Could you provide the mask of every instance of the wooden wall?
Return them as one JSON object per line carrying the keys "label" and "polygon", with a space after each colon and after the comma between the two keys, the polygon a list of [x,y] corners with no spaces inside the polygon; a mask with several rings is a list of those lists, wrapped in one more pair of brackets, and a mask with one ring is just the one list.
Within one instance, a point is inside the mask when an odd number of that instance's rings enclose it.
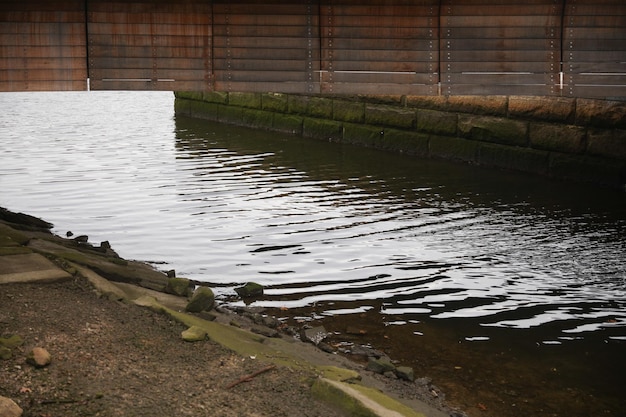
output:
{"label": "wooden wall", "polygon": [[59,1],[25,0],[18,2],[0,0],[0,91],[86,89],[88,77],[91,89],[157,89],[161,90],[275,92],[320,94],[489,95],[538,95],[626,99],[626,3],[621,0],[425,0],[176,0]]}
{"label": "wooden wall", "polygon": [[84,2],[80,0],[51,1],[39,0],[18,1],[0,1],[0,91],[83,90],[87,88],[86,29],[84,18]]}
{"label": "wooden wall", "polygon": [[89,73],[91,88],[97,90],[177,90],[200,91],[212,89],[212,40],[211,31],[212,19],[211,6],[208,2],[193,1],[145,0],[121,1],[105,1],[89,0],[87,4],[88,50]]}

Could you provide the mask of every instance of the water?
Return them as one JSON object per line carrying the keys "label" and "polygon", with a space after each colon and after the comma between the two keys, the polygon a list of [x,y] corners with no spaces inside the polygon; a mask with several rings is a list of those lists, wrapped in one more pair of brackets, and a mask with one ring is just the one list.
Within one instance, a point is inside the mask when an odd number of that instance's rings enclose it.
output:
{"label": "water", "polygon": [[[173,94],[160,92],[85,92],[77,93],[0,93],[0,206],[41,217],[55,224],[55,232],[87,234],[94,244],[107,239],[122,257],[153,262],[159,269],[176,269],[177,274],[209,283],[223,301],[235,304],[233,287],[252,280],[266,286],[266,296],[254,303],[303,320],[327,320],[330,327],[343,317],[377,323],[396,332],[408,332],[408,344],[450,331],[453,339],[480,347],[520,338],[545,347],[586,343],[622,348],[626,338],[626,194],[488,169],[418,159],[233,127],[173,115]],[[611,384],[624,382],[610,378]]]}

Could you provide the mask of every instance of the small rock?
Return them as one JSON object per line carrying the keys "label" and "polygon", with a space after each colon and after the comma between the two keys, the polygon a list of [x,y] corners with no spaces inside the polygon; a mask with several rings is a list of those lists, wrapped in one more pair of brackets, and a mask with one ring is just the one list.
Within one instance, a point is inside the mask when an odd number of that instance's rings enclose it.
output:
{"label": "small rock", "polygon": [[166,272],[167,277],[171,278],[175,278],[176,276],[176,271],[173,269],[171,269]]}
{"label": "small rock", "polygon": [[191,295],[193,291],[193,285],[188,278],[168,278],[166,286],[164,292],[171,294],[186,297]]}
{"label": "small rock", "polygon": [[214,307],[215,297],[213,292],[209,287],[200,286],[195,290],[191,299],[187,305],[186,310],[190,312],[200,312],[206,310],[210,310]]}
{"label": "small rock", "polygon": [[88,236],[86,235],[79,235],[74,238],[74,242],[75,241],[79,243],[87,243],[88,241]]}
{"label": "small rock", "polygon": [[304,330],[301,335],[302,340],[312,343],[317,346],[321,341],[327,337],[328,333],[323,326],[320,326]]}
{"label": "small rock", "polygon": [[8,348],[1,345],[0,346],[0,360],[7,360],[11,358],[12,354],[12,353],[11,349]]}
{"label": "small rock", "polygon": [[41,368],[47,366],[51,363],[51,356],[49,352],[45,349],[40,347],[34,347],[30,353],[27,358],[27,362],[36,367]]}
{"label": "small rock", "polygon": [[12,335],[12,336],[5,338],[0,338],[0,346],[3,346],[7,348],[14,348],[23,344],[23,339],[18,335]]}
{"label": "small rock", "polygon": [[400,366],[396,368],[395,372],[398,378],[408,381],[413,382],[415,379],[414,371],[413,368],[405,366]]}
{"label": "small rock", "polygon": [[391,363],[389,359],[385,357],[385,358],[376,359],[370,357],[367,364],[366,369],[374,372],[379,374],[383,374],[389,371],[395,372],[395,366]]}
{"label": "small rock", "polygon": [[335,353],[335,349],[330,345],[324,342],[320,342],[317,346],[319,349],[327,353]]}
{"label": "small rock", "polygon": [[6,397],[0,396],[0,416],[5,417],[19,417],[23,415],[23,410],[11,399]]}
{"label": "small rock", "polygon": [[279,332],[277,330],[269,328],[262,326],[253,326],[252,328],[251,326],[251,331],[258,334],[271,338],[280,338],[281,336]]}
{"label": "small rock", "polygon": [[208,335],[205,330],[198,326],[192,326],[181,333],[182,339],[185,341],[190,342],[205,341]]}
{"label": "small rock", "polygon": [[252,282],[248,282],[242,287],[235,288],[235,292],[242,298],[255,297],[263,295],[263,286],[257,283]]}

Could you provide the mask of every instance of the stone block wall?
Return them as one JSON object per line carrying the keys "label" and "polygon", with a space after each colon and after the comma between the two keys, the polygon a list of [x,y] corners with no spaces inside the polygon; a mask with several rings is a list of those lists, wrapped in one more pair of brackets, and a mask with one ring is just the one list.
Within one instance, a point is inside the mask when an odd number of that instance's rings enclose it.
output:
{"label": "stone block wall", "polygon": [[590,182],[621,189],[626,186],[626,102],[568,98],[512,96],[315,96],[266,93],[176,92],[176,113],[220,122],[276,131],[318,139],[353,144],[424,157],[441,158],[538,174],[561,179]]}

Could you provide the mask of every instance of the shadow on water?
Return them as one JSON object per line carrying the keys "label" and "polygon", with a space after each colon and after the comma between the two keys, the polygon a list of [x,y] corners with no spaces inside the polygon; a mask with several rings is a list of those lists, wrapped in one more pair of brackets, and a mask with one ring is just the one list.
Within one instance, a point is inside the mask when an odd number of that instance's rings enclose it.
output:
{"label": "shadow on water", "polygon": [[[236,248],[247,253],[243,262],[230,265],[239,277],[264,283],[267,294],[253,303],[292,325],[321,323],[333,333],[330,341],[337,346],[368,344],[433,378],[451,400],[472,415],[497,416],[541,415],[554,416],[626,415],[622,392],[626,382],[626,312],[626,268],[623,261],[626,247],[626,194],[516,173],[417,158],[229,126],[178,116],[176,120],[176,152],[182,168],[203,179],[204,196],[183,190],[181,198],[205,199],[202,215],[216,215],[219,204],[245,212],[252,208],[228,203],[213,195],[223,184],[214,177],[236,181],[234,198],[247,200],[265,215],[262,226],[249,226],[246,215],[225,218],[244,231],[225,236],[222,242],[238,241]],[[218,287],[232,284],[212,281]],[[281,210],[267,201],[278,201]]]}

